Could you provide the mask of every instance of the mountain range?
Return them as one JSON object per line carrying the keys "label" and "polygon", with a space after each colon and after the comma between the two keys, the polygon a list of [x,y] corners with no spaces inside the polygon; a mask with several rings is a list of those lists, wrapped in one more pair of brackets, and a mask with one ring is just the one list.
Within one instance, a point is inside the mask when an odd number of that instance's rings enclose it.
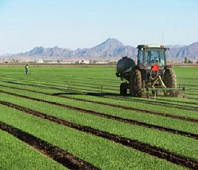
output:
{"label": "mountain range", "polygon": [[[135,58],[137,54],[137,50],[136,47],[130,46],[125,45],[116,39],[114,38],[110,38],[98,45],[91,48],[87,48],[81,49],[72,50],[65,48],[60,48],[56,46],[52,48],[36,47],[30,51],[23,53],[14,54],[10,54],[4,55],[4,57],[8,57],[25,58],[25,57],[30,58],[34,57],[35,58],[41,57],[44,58],[66,58],[70,59],[74,58],[87,59],[113,59],[120,58],[124,56],[129,56],[127,57]],[[184,59],[184,57],[188,56],[188,58],[194,60],[198,60],[198,42],[196,42],[192,44],[187,46],[173,45],[166,46],[170,48],[171,49],[167,52],[169,60],[170,59]]]}

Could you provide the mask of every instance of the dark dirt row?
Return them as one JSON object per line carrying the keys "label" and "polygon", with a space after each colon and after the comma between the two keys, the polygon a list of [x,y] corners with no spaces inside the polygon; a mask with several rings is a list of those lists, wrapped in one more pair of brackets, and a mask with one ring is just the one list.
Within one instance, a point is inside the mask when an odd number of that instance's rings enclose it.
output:
{"label": "dark dirt row", "polygon": [[55,161],[61,164],[66,167],[73,169],[79,169],[96,170],[99,169],[95,167],[89,163],[86,162],[77,157],[76,157],[69,153],[61,149],[60,148],[40,139],[30,134],[19,129],[4,123],[0,121],[0,129],[7,132],[11,134],[22,141],[26,143],[45,155],[51,158]]}
{"label": "dark dirt row", "polygon": [[144,103],[152,105],[157,105],[170,108],[174,108],[182,110],[193,111],[197,112],[198,111],[198,107],[194,106],[190,106],[184,105],[173,103],[169,103],[162,101],[157,100],[155,101],[147,100],[143,100],[136,98],[138,99],[131,98],[131,99],[124,97],[117,97],[117,95],[109,93],[105,94],[100,94],[100,95],[92,93],[93,94],[89,94],[89,95],[96,96],[104,97],[115,100],[126,101],[131,101]]}
{"label": "dark dirt row", "polygon": [[183,136],[191,138],[198,140],[198,135],[196,134],[191,133],[174,129],[170,128],[167,128],[162,126],[150,124],[142,122],[137,121],[135,120],[124,118],[119,117],[103,113],[93,111],[81,108],[68,105],[55,102],[47,101],[42,99],[34,98],[26,96],[13,93],[9,92],[7,92],[0,90],[1,93],[3,93],[27,99],[40,102],[46,103],[62,107],[72,110],[80,111],[81,112],[90,114],[109,119],[114,120],[121,122],[135,125],[147,128],[149,128],[157,130],[166,132]]}
{"label": "dark dirt row", "polygon": [[[171,102],[177,102],[181,103],[186,104],[198,105],[198,102],[182,101],[174,100],[170,99],[172,100],[164,99],[166,98],[160,99],[158,98],[157,100]],[[188,96],[187,99],[190,99]],[[164,97],[163,95],[162,97]]]}
{"label": "dark dirt row", "polygon": [[[58,97],[70,99],[74,100],[79,101],[87,102],[97,104],[108,106],[121,109],[126,110],[131,110],[143,113],[156,115],[164,117],[166,117],[174,119],[182,120],[191,122],[198,123],[198,119],[192,118],[181,116],[171,114],[167,113],[162,113],[149,110],[142,109],[136,108],[129,106],[124,106],[108,103],[101,102],[97,101],[93,101],[85,99],[76,98],[68,96],[58,96]],[[56,94],[44,93],[47,95],[52,95],[57,96]]]}
{"label": "dark dirt row", "polygon": [[[105,139],[110,140],[123,145],[151,155],[168,161],[181,166],[186,167],[193,170],[198,169],[198,160],[197,160],[180,155],[174,153],[164,149],[141,142],[137,140],[134,140],[106,132],[98,130],[95,129],[87,126],[83,126],[75,123],[69,122],[65,120],[59,119],[55,117],[47,115],[43,113],[36,111],[23,107],[8,102],[0,101],[0,104],[10,107],[35,116],[57,123],[77,130],[83,132],[99,137],[101,137]],[[29,138],[26,140],[29,141]]]}

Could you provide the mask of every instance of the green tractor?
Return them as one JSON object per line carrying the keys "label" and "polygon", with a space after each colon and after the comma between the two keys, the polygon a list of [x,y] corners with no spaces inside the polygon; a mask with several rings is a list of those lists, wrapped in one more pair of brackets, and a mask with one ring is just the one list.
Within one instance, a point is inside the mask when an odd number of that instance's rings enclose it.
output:
{"label": "green tractor", "polygon": [[133,96],[137,96],[141,97],[148,93],[151,90],[153,94],[158,95],[159,91],[160,90],[164,92],[164,95],[172,96],[176,96],[178,93],[177,88],[177,84],[175,72],[173,71],[171,67],[166,64],[166,52],[169,48],[166,48],[162,45],[138,45],[137,65],[135,61],[127,57],[124,57],[118,61],[116,75],[122,79],[120,80],[127,80],[125,83],[121,83],[120,88],[120,95],[127,95],[127,91],[129,88],[130,95]]}

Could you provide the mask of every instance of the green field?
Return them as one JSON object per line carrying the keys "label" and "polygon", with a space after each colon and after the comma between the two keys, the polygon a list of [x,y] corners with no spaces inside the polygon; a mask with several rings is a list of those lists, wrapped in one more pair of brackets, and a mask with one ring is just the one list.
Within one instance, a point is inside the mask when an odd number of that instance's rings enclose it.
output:
{"label": "green field", "polygon": [[0,67],[0,169],[84,169],[138,169],[136,170],[155,169],[198,169],[198,67],[174,67],[177,77],[178,86],[187,88],[184,92],[186,98],[178,98],[163,96],[161,92],[159,96],[152,96],[148,99],[144,98],[137,98],[129,96],[119,96],[119,89],[121,80],[115,76],[115,68],[106,66],[104,67],[89,67],[85,66],[79,67],[42,67],[30,66],[30,73],[25,75],[24,68],[19,66],[7,67]]}

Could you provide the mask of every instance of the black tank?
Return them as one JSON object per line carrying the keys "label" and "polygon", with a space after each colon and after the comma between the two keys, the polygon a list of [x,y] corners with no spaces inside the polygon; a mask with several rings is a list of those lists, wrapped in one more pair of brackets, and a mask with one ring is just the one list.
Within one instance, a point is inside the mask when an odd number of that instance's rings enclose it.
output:
{"label": "black tank", "polygon": [[117,72],[121,74],[125,74],[123,73],[128,72],[136,65],[133,59],[129,58],[127,57],[128,56],[124,57],[118,61],[117,66]]}

